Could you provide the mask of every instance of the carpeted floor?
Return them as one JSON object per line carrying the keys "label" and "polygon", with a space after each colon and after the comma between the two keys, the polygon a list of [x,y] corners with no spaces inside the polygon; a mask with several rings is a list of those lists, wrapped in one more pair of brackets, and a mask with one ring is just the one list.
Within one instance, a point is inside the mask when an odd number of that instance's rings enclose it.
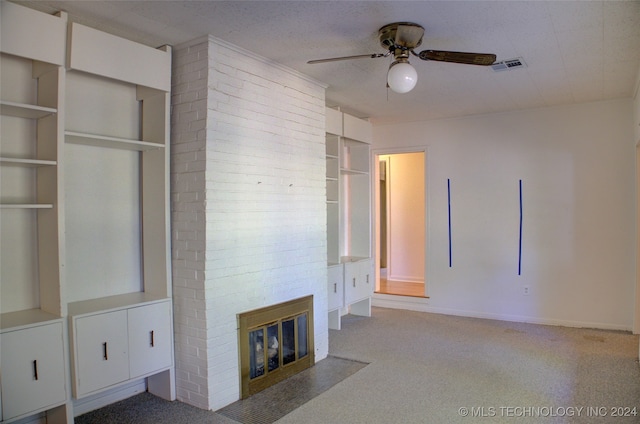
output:
{"label": "carpeted floor", "polygon": [[128,424],[185,423],[194,424],[198,423],[243,424],[271,424],[300,406],[366,366],[364,362],[330,356],[317,363],[312,367],[297,374],[244,400],[238,401],[215,412],[202,410],[180,402],[169,402],[147,393],[141,394],[75,418],[75,424],[96,424],[107,423]]}
{"label": "carpeted floor", "polygon": [[[640,423],[640,368],[638,364],[638,336],[626,332],[571,328],[460,317],[378,308],[374,308],[372,318],[350,316],[343,320],[341,332],[331,332],[329,352],[334,355],[370,362],[367,367],[281,419],[278,424],[301,423],[471,423]],[[613,408],[629,408],[629,417],[615,417]]]}
{"label": "carpeted floor", "polygon": [[[372,318],[349,316],[343,318],[341,331],[330,331],[330,355],[368,364],[321,393],[303,398],[291,412],[279,411],[278,424],[375,423],[586,423],[640,423],[640,368],[638,364],[638,336],[627,332],[569,328],[468,318],[380,308],[373,308]],[[201,411],[178,402],[165,402],[148,395],[143,395],[77,418],[79,424],[100,423],[218,423],[225,424],[241,422],[249,416],[248,411],[230,413],[235,404],[216,412]],[[278,402],[267,397],[263,405],[265,415]],[[322,361],[310,370],[320,371]]]}

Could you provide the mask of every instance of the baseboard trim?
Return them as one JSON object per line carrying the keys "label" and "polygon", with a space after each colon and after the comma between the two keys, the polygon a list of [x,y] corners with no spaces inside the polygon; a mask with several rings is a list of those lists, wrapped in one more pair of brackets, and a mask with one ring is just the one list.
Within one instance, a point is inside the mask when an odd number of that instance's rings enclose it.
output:
{"label": "baseboard trim", "polygon": [[415,277],[403,275],[389,275],[385,278],[389,281],[396,282],[417,283],[424,284],[424,278]]}
{"label": "baseboard trim", "polygon": [[421,312],[436,313],[438,314],[505,321],[569,327],[580,328],[590,328],[607,330],[626,331],[632,331],[632,327],[628,326],[608,323],[585,321],[578,321],[551,319],[546,318],[514,315],[495,314],[475,311],[471,311],[434,307],[429,305],[430,298],[417,298],[378,294],[374,294],[372,301],[372,306],[393,309],[401,309]]}

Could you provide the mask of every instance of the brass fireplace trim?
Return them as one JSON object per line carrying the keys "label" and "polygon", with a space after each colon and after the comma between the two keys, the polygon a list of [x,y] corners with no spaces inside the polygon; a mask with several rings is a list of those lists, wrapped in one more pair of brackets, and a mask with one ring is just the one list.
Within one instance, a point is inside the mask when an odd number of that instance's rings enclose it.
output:
{"label": "brass fireplace trim", "polygon": [[[312,366],[315,362],[313,328],[314,323],[313,316],[313,295],[304,297],[271,306],[242,313],[237,315],[238,323],[238,338],[240,358],[241,399],[246,398],[299,372]],[[250,380],[250,358],[249,333],[253,329],[292,318],[307,312],[307,355],[283,366],[282,361],[277,369],[266,373],[262,376]]]}

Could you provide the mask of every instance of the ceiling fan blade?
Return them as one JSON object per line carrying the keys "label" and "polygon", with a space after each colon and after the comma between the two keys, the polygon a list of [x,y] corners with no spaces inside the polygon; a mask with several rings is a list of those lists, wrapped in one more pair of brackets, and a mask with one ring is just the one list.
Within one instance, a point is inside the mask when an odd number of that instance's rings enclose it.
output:
{"label": "ceiling fan blade", "polygon": [[424,32],[424,28],[416,24],[408,23],[400,23],[397,27],[395,38],[395,45],[403,47],[412,48],[418,47],[421,43]]}
{"label": "ceiling fan blade", "polygon": [[419,59],[447,62],[467,64],[486,66],[492,65],[496,59],[496,54],[480,53],[458,52],[450,51],[428,50],[423,50],[418,55]]}
{"label": "ceiling fan blade", "polygon": [[350,56],[330,58],[324,59],[311,60],[306,63],[309,64],[313,64],[331,62],[338,61],[355,59],[370,58],[374,58],[385,57],[389,55],[389,53],[375,53],[373,54],[367,54]]}

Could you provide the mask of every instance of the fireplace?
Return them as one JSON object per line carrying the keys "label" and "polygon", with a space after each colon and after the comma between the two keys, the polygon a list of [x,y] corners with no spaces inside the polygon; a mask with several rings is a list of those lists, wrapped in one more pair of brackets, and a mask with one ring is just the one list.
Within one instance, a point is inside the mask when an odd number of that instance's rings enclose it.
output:
{"label": "fireplace", "polygon": [[241,395],[243,399],[285,379],[313,365],[314,361],[313,318],[313,295],[243,313],[238,314],[238,334],[240,357]]}

